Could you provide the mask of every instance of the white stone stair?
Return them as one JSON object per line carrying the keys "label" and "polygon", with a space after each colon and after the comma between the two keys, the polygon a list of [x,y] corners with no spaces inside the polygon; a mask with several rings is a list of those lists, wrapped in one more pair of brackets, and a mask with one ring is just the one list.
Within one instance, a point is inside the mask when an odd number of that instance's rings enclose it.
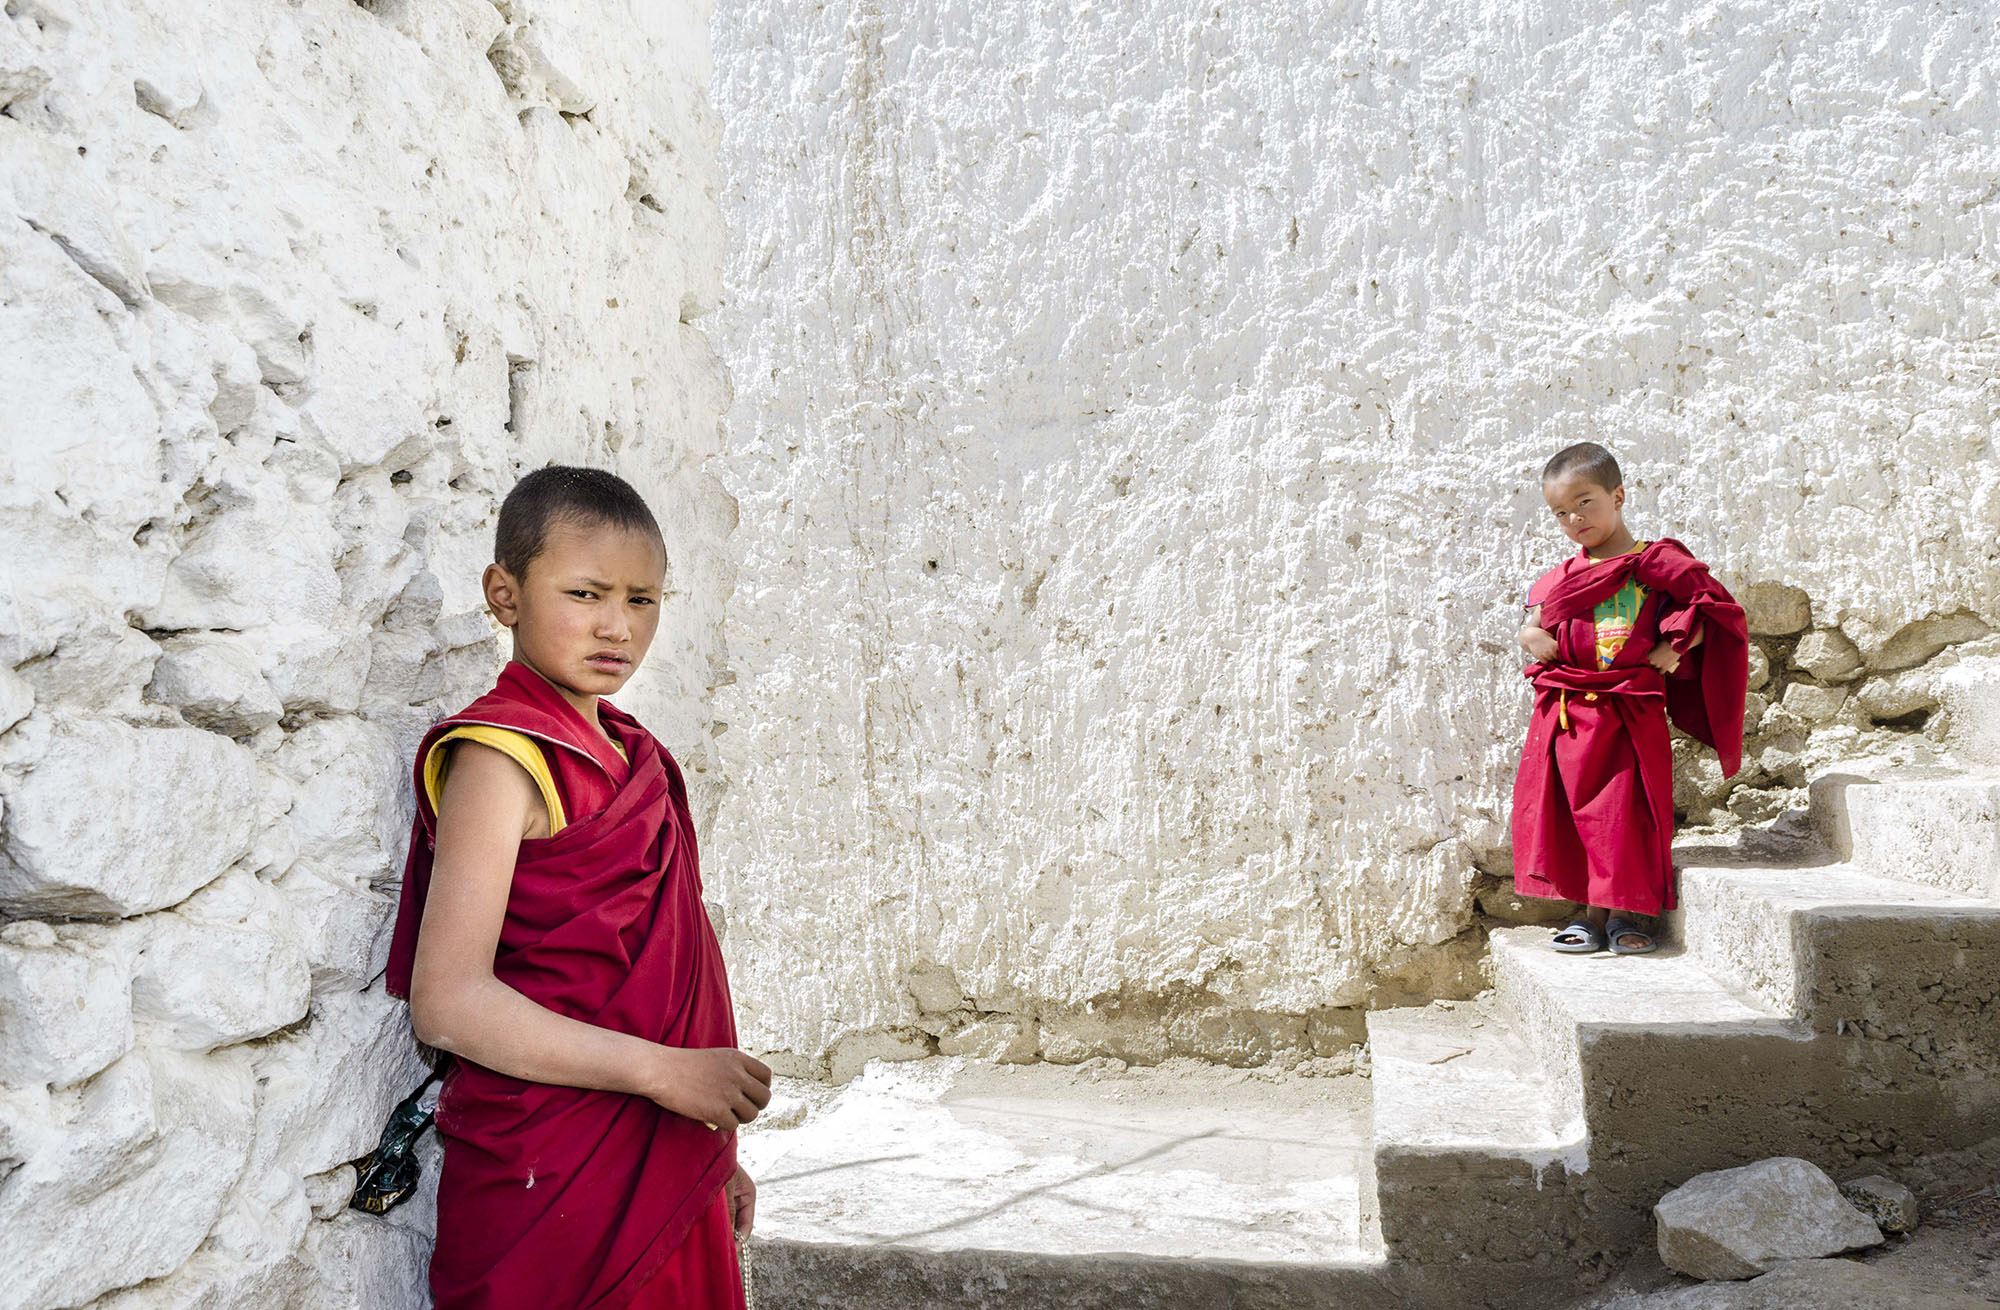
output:
{"label": "white stone stair", "polygon": [[1758,833],[1680,849],[1682,908],[1664,924],[1662,949],[1645,957],[1558,955],[1545,928],[1498,928],[1489,938],[1494,989],[1482,999],[1370,1014],[1372,1075],[1364,1098],[1330,1094],[1353,1079],[1310,1080],[1188,1067],[1112,1072],[958,1065],[870,1073],[793,1131],[770,1134],[764,1184],[761,1306],[1007,1307],[1556,1306],[1580,1291],[1579,1271],[1618,1262],[1650,1238],[1650,1204],[1693,1174],[1780,1154],[1804,1156],[1836,1173],[1915,1173],[2000,1133],[2000,781],[1988,776],[1905,771],[1827,778],[1810,791],[1810,841]]}
{"label": "white stone stair", "polygon": [[[1928,1160],[1975,1148],[2000,1131],[2000,902],[1985,891],[2000,885],[1994,780],[1982,775],[1888,772],[1833,779],[1811,790],[1810,829],[1828,844],[1747,833],[1722,849],[1694,844],[1680,850],[1682,908],[1667,921],[1660,951],[1641,957],[1559,955],[1546,928],[1499,929],[1489,939],[1495,990],[1482,1027],[1460,1037],[1525,1046],[1532,1058],[1519,1086],[1547,1095],[1551,1122],[1569,1124],[1560,1178],[1538,1177],[1541,1189],[1558,1188],[1565,1214],[1551,1221],[1546,1203],[1529,1208],[1524,1228],[1560,1236],[1564,1263],[1618,1260],[1646,1239],[1651,1201],[1695,1173],[1779,1154],[1802,1155],[1837,1173],[1923,1170]],[[1477,1097],[1481,1049],[1437,1067],[1420,1095],[1441,1107]],[[1438,1263],[1436,1243],[1398,1241],[1406,1225],[1386,1185],[1379,1201],[1388,1262]],[[1370,1031],[1403,1043],[1406,1020],[1393,1011],[1371,1016]],[[1486,1252],[1519,1275],[1535,1257],[1517,1246]],[[1455,1149],[1448,1130],[1432,1133],[1435,1150]],[[1422,1209],[1406,1226],[1422,1239]],[[1483,1206],[1476,1189],[1461,1184],[1460,1194]],[[1419,1113],[1404,1106],[1377,1124]],[[1389,1173],[1378,1139],[1377,1172]]]}

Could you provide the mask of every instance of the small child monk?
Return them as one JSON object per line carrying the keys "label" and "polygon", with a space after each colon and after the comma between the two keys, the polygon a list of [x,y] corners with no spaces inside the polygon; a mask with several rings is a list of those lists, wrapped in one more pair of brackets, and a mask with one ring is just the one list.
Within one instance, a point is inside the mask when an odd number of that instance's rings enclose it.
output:
{"label": "small child monk", "polygon": [[483,588],[491,613],[512,632],[512,657],[492,690],[430,731],[416,755],[417,815],[388,968],[389,991],[408,998],[417,1038],[451,1055],[435,1118],[445,1147],[430,1284],[439,1310],[742,1309],[736,1239],[751,1228],[756,1188],[736,1162],[736,1130],[769,1102],[771,1070],[736,1047],[735,1025],[722,955],[704,908],[686,786],[673,756],[634,719],[604,699],[632,678],[656,634],[666,570],[664,541],[652,513],[630,485],[603,470],[553,466],[526,475],[504,500]]}
{"label": "small child monk", "polygon": [[1541,491],[1558,525],[1579,551],[1533,584],[1518,641],[1533,661],[1524,671],[1535,687],[1535,701],[1513,797],[1512,827],[1516,891],[1527,896],[1574,901],[1579,910],[1551,943],[1558,952],[1640,954],[1656,949],[1654,916],[1675,906],[1671,855],[1674,818],[1670,723],[1717,750],[1725,777],[1740,768],[1748,643],[1744,612],[1702,563],[1675,539],[1638,542],[1623,520],[1626,492],[1615,457],[1597,443],[1580,443],[1558,452],[1543,469]]}

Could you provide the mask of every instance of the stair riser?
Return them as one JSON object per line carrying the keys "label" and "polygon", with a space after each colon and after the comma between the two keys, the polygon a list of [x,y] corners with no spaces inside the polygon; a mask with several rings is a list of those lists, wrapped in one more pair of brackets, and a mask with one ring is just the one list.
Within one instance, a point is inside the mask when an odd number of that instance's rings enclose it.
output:
{"label": "stair riser", "polygon": [[1680,877],[1680,918],[1675,937],[1714,976],[1757,998],[1780,1014],[1803,1014],[1806,1002],[1808,962],[1800,957],[1802,925],[1794,923],[1792,911],[1775,907],[1749,887],[1720,871],[1685,869]]}
{"label": "stair riser", "polygon": [[[1448,1277],[1472,1261],[1480,1267],[1474,1290],[1489,1304],[1548,1305],[1535,1291],[1574,1278],[1565,1254],[1577,1222],[1566,1170],[1560,1162],[1531,1162],[1484,1153],[1410,1152],[1379,1150],[1375,1162],[1380,1223],[1384,1248],[1391,1264]],[[1480,1305],[1481,1300],[1453,1299],[1429,1304]]]}
{"label": "stair riser", "polygon": [[1810,806],[1815,831],[1836,856],[1879,876],[1923,883],[1986,898],[2000,898],[2000,782],[1944,780],[1871,783],[1844,777],[1827,777],[1812,784]]}
{"label": "stair riser", "polygon": [[1991,1139],[2000,1125],[2000,1084],[1991,1078],[1939,1080],[1936,1062],[1895,1041],[1876,1041],[1857,1035],[1797,1041],[1761,1036],[1693,1040],[1637,1030],[1600,1034],[1584,1047],[1585,1093],[1592,1146],[1590,1168],[1569,1182],[1594,1218],[1584,1241],[1616,1257],[1651,1241],[1650,1207],[1665,1191],[1698,1174],[1782,1155],[1809,1159],[1838,1178],[1874,1171],[1896,1174],[1919,1166],[1924,1157],[1971,1148]]}
{"label": "stair riser", "polygon": [[1119,1310],[1288,1310],[1321,1305],[1370,1309],[1436,1303],[1412,1297],[1418,1282],[1377,1265],[1364,1268],[1277,1266],[1219,1261],[1148,1259],[1114,1255],[1059,1257],[1000,1251],[933,1252],[904,1247],[827,1246],[786,1241],[758,1241],[753,1248],[752,1266],[758,1310]]}
{"label": "stair riser", "polygon": [[1864,912],[1802,915],[1800,956],[1811,963],[1803,991],[1809,1023],[1851,1050],[1854,1038],[1907,1053],[1911,1064],[1901,1076],[1927,1080],[1949,1081],[2000,1073],[2000,913]]}
{"label": "stair riser", "polygon": [[1496,1000],[1516,1018],[1522,1038],[1534,1053],[1537,1065],[1548,1083],[1551,1103],[1559,1108],[1552,1117],[1558,1122],[1575,1118],[1581,1106],[1582,1084],[1576,1042],[1576,1025],[1560,1005],[1559,998],[1549,995],[1534,976],[1518,968],[1509,951],[1495,950],[1491,957]]}

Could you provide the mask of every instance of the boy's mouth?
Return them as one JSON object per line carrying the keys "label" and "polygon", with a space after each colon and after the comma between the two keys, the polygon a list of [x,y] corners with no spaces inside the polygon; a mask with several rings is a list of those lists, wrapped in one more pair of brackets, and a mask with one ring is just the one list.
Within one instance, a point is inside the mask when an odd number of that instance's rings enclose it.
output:
{"label": "boy's mouth", "polygon": [[600,652],[587,658],[585,662],[595,669],[605,672],[621,672],[630,666],[629,658],[619,654],[608,652]]}

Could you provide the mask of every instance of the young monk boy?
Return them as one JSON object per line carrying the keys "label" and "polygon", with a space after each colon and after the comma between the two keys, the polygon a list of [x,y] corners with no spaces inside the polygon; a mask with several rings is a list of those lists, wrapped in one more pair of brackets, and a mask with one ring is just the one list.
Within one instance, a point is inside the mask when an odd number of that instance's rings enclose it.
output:
{"label": "young monk boy", "polygon": [[1514,795],[1512,823],[1516,889],[1523,895],[1576,901],[1577,917],[1553,938],[1557,952],[1639,954],[1655,949],[1653,916],[1675,905],[1672,881],[1673,787],[1669,721],[1717,750],[1725,777],[1740,765],[1748,644],[1744,613],[1703,564],[1675,539],[1639,543],[1622,520],[1626,494],[1616,460],[1603,446],[1584,442],[1556,453],[1542,472],[1542,493],[1558,525],[1580,550],[1533,585],[1519,642],[1534,661],[1525,669],[1537,692]]}
{"label": "young monk boy", "polygon": [[553,466],[527,475],[504,500],[483,591],[493,615],[512,632],[512,657],[494,689],[429,732],[416,756],[417,816],[388,970],[389,990],[408,999],[419,1040],[453,1055],[435,1119],[445,1145],[430,1282],[439,1310],[740,1308],[743,1304],[734,1237],[752,1226],[755,1187],[735,1162],[735,1130],[769,1102],[770,1069],[739,1050],[722,957],[704,909],[686,790],[676,761],[634,718],[601,699],[629,681],[655,636],[667,561],[655,518],[629,484],[602,471]]}

